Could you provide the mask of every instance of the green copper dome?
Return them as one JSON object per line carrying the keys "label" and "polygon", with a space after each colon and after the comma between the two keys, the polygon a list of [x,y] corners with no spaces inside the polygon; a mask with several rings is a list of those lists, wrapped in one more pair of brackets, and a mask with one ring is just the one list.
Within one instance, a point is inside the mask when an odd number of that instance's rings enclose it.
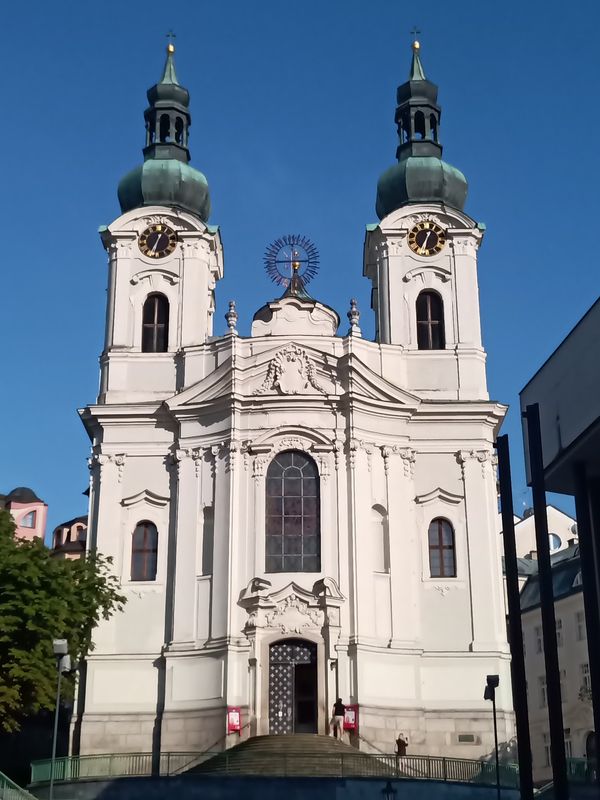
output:
{"label": "green copper dome", "polygon": [[118,185],[118,199],[123,213],[139,207],[155,205],[177,207],[196,215],[206,223],[210,212],[210,198],[207,180],[203,174],[189,165],[190,155],[188,147],[189,128],[191,124],[191,117],[189,113],[189,92],[177,82],[173,56],[175,47],[169,43],[165,66],[161,80],[147,91],[149,105],[144,114],[146,126],[146,145],[144,149],[144,163],[124,176]]}
{"label": "green copper dome", "polygon": [[378,217],[382,219],[393,211],[408,204],[421,203],[442,203],[462,211],[467,197],[467,181],[462,172],[442,160],[442,146],[438,139],[441,109],[437,103],[437,86],[426,79],[419,55],[419,42],[414,42],[409,80],[398,88],[395,120],[397,124],[400,143],[396,153],[398,162],[384,172],[379,179],[377,188],[376,209]]}
{"label": "green copper dome", "polygon": [[456,168],[433,156],[408,156],[384,172],[379,179],[377,189],[376,212],[380,220],[393,211],[407,204],[417,203],[440,202],[460,210],[463,209],[467,193],[467,182],[465,176]]}
{"label": "green copper dome", "polygon": [[123,213],[138,207],[157,205],[178,207],[196,215],[206,222],[210,212],[210,200],[208,184],[204,175],[189,165],[175,159],[149,159],[123,177],[118,185],[118,199]]}

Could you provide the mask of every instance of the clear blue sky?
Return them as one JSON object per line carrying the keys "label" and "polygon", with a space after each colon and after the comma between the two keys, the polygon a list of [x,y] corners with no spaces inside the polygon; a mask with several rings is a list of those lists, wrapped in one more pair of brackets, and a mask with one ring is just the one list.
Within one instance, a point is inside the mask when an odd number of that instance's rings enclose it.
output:
{"label": "clear blue sky", "polygon": [[364,334],[373,336],[368,282],[360,274],[365,223],[376,221],[374,204],[377,176],[394,161],[395,146],[395,87],[407,78],[412,25],[420,27],[425,73],[441,87],[443,156],[466,174],[470,184],[466,212],[489,227],[480,256],[481,311],[491,397],[512,406],[505,428],[511,438],[517,507],[525,498],[520,427],[517,410],[519,389],[598,296],[600,267],[596,233],[600,199],[600,166],[598,156],[600,59],[597,43],[600,7],[596,0],[504,2],[365,0],[225,0],[50,2],[7,3],[3,10],[4,50],[2,76],[2,206],[4,287],[0,331],[4,352],[4,378],[0,401],[0,491],[30,484],[49,505],[49,526],[86,511],[88,441],[75,409],[95,400],[105,312],[106,262],[96,229],[118,216],[116,189],[119,178],[141,160],[145,91],[161,74],[168,28],[176,30],[176,71],[192,97],[191,160],[209,179],[213,205],[210,222],[222,226],[226,274],[217,291],[216,333],[223,332],[227,300],[237,298],[241,333],[248,333],[253,311],[277,293],[261,268],[265,245],[287,231],[307,234],[320,249],[322,268],[310,291],[345,316],[351,294],[358,297]]}

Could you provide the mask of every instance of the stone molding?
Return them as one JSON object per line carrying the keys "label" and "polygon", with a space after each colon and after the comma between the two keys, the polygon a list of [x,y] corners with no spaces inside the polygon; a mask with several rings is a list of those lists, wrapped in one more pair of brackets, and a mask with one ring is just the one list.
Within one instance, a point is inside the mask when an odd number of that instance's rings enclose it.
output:
{"label": "stone molding", "polygon": [[464,499],[463,495],[458,495],[448,491],[440,487],[437,487],[429,492],[415,497],[415,501],[417,504],[424,505],[437,500],[453,505],[461,503]]}
{"label": "stone molding", "polygon": [[488,465],[493,469],[497,460],[494,453],[490,450],[476,450],[460,450],[455,454],[457,462],[461,465],[463,478],[465,477],[467,464],[470,462],[476,461],[480,463],[482,477],[485,477],[486,473],[486,469]]}

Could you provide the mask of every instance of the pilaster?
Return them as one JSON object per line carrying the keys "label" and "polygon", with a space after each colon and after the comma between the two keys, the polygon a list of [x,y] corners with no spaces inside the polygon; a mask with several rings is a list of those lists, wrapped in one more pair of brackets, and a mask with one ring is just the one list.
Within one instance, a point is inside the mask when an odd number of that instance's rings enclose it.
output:
{"label": "pilaster", "polygon": [[483,651],[506,652],[507,648],[504,621],[501,570],[493,516],[494,504],[493,492],[495,481],[492,451],[487,449],[475,450],[460,450],[455,457],[461,466],[465,501],[465,526],[467,539],[469,579],[472,625],[471,651]]}
{"label": "pilaster", "polygon": [[391,646],[411,649],[420,648],[420,627],[419,590],[418,581],[420,573],[418,558],[420,547],[417,537],[417,529],[414,513],[414,468],[416,455],[412,447],[384,446],[382,450],[385,471],[388,505],[392,622],[392,637]]}
{"label": "pilaster", "polygon": [[199,466],[202,456],[202,450],[180,449],[174,453],[174,460],[177,466],[176,535],[176,552],[174,588],[173,641],[177,646],[186,643],[191,645],[195,639],[195,621],[196,599],[195,595],[199,516]]}

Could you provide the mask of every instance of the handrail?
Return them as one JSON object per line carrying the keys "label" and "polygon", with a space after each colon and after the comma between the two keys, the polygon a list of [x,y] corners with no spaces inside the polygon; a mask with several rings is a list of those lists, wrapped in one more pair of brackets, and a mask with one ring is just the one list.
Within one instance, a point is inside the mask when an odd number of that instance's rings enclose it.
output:
{"label": "handrail", "polygon": [[19,786],[0,771],[0,800],[36,800],[36,798],[23,788]]}
{"label": "handrail", "polygon": [[[496,763],[483,761],[424,755],[368,754],[361,751],[311,754],[301,751],[289,751],[284,753],[251,751],[237,752],[233,759],[229,750],[217,752],[189,753],[164,753],[160,755],[159,776],[181,775],[184,770],[199,767],[206,761],[214,757],[214,761],[204,774],[219,775],[241,775],[256,774],[287,777],[311,776],[320,777],[382,777],[394,779],[421,779],[496,785]],[[58,758],[55,763],[54,778],[56,783],[92,779],[152,776],[153,757],[151,753],[124,753]],[[518,768],[516,764],[501,764],[500,769],[500,784],[506,788],[518,788]],[[32,785],[50,782],[50,760],[32,762]]]}

